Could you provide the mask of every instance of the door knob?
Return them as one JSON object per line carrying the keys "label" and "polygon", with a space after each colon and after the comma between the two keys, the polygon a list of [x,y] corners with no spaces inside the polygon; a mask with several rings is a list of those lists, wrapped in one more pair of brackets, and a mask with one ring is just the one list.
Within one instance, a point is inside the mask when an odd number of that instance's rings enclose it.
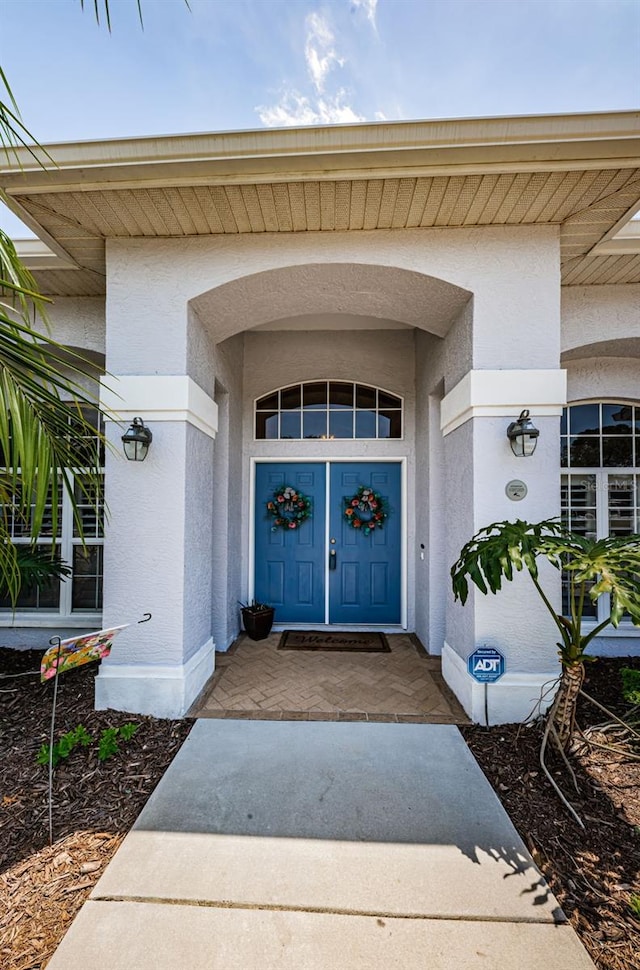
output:
{"label": "door knob", "polygon": [[329,570],[335,570],[337,565],[337,555],[335,549],[331,549],[329,553]]}

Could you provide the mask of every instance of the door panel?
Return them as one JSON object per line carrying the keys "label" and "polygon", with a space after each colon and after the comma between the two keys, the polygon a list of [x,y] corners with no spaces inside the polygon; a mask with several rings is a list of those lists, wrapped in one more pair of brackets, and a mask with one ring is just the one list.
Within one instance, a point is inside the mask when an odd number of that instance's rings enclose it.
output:
{"label": "door panel", "polygon": [[[275,606],[277,623],[325,624],[325,582],[329,584],[329,623],[362,625],[369,624],[396,624],[401,622],[401,464],[393,462],[304,462],[271,462],[256,464],[255,559],[255,598]],[[383,527],[367,535],[350,527],[344,515],[345,497],[352,497],[363,484],[384,495],[390,514]],[[312,500],[312,514],[298,530],[272,530],[272,521],[264,509],[276,489],[289,483]],[[326,478],[328,472],[330,486],[329,535],[326,534]],[[328,569],[330,551],[335,552],[335,569]]]}
{"label": "door panel", "polygon": [[[325,594],[324,590],[325,554],[326,466],[322,463],[274,463],[256,464],[255,561],[255,598],[276,607],[276,622],[303,622],[325,624]],[[277,488],[289,484],[312,500],[312,515],[296,530],[272,530],[272,520],[264,508]]]}
{"label": "door panel", "polygon": [[[401,623],[401,476],[399,463],[373,462],[332,463],[330,473],[330,537],[335,537],[336,568],[329,573],[329,623],[374,624]],[[371,487],[386,499],[390,513],[383,528],[367,535],[350,527],[344,515],[345,497],[352,497],[362,485]]]}

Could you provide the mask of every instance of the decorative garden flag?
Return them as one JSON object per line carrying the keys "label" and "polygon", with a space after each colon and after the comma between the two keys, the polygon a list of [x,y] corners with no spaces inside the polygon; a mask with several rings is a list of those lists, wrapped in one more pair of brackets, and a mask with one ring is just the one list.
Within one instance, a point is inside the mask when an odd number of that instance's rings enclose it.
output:
{"label": "decorative garden flag", "polygon": [[109,656],[115,636],[130,624],[125,624],[119,626],[64,640],[53,646],[43,655],[41,663],[41,681],[43,682],[63,672]]}

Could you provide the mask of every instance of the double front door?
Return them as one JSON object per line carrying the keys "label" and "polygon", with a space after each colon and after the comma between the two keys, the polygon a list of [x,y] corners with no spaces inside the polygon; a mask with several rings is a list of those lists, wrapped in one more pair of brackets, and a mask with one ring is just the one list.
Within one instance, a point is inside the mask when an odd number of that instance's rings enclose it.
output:
{"label": "double front door", "polygon": [[[399,624],[401,620],[401,466],[399,462],[309,462],[257,462],[255,482],[254,598],[275,606],[277,623],[344,624]],[[311,503],[309,515],[294,528],[275,522],[274,512],[268,509],[268,502],[275,502],[288,485]],[[364,494],[366,502],[355,505],[356,498]],[[375,492],[379,502],[368,501]]]}

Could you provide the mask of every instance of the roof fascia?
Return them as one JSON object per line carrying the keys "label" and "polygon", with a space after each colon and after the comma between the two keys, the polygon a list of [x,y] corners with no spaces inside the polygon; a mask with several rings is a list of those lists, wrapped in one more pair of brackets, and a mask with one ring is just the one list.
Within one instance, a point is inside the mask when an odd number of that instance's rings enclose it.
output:
{"label": "roof fascia", "polygon": [[640,112],[614,112],[610,113],[418,122],[397,122],[357,125],[278,129],[57,144],[44,146],[57,167],[39,168],[26,150],[18,151],[16,160],[0,171],[0,182],[9,194],[78,191],[130,187],[303,180],[327,180],[440,175],[565,170],[573,168],[634,167],[640,164]]}

